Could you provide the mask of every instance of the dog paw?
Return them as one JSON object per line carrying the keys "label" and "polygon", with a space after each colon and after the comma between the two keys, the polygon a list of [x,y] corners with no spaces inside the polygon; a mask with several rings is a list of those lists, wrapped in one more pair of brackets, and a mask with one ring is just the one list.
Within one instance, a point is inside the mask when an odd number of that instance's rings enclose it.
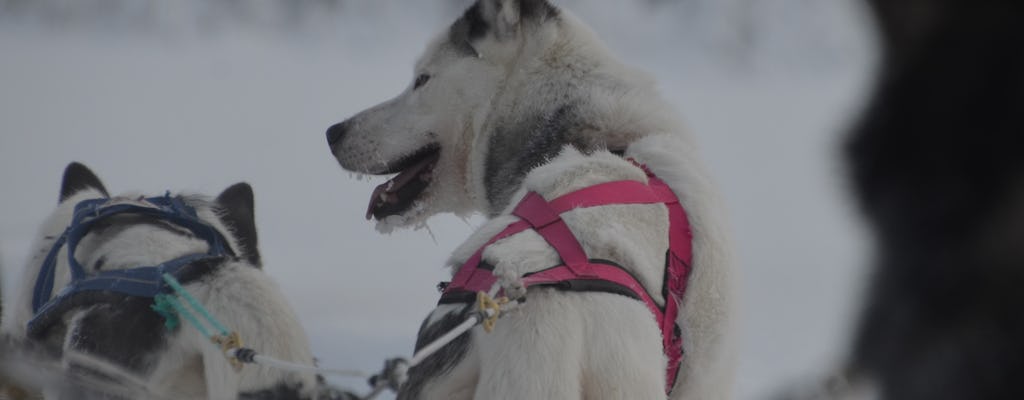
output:
{"label": "dog paw", "polygon": [[526,289],[525,285],[522,280],[517,278],[513,281],[509,281],[501,282],[502,288],[504,289],[506,297],[510,300],[519,300],[525,298],[526,294]]}

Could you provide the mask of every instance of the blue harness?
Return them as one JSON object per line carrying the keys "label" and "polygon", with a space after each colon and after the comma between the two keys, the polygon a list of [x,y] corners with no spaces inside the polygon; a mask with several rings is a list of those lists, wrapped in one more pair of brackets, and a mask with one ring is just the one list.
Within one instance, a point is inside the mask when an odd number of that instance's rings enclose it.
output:
{"label": "blue harness", "polygon": [[[34,331],[42,316],[55,309],[64,301],[77,293],[89,291],[113,292],[130,296],[151,298],[161,293],[167,292],[169,288],[161,277],[165,273],[175,276],[185,267],[195,262],[233,255],[224,238],[214,227],[199,219],[194,208],[186,204],[179,197],[171,197],[169,192],[162,197],[140,198],[136,200],[120,199],[90,199],[76,204],[71,224],[54,244],[44,261],[36,280],[32,302],[34,317],[28,324],[28,330]],[[155,266],[146,266],[129,269],[105,271],[89,276],[74,256],[78,243],[97,222],[118,214],[130,214],[148,216],[167,221],[186,229],[209,244],[209,251],[204,254],[191,254],[168,261]],[[66,243],[68,262],[72,281],[55,297],[51,298],[54,283],[58,253]]]}

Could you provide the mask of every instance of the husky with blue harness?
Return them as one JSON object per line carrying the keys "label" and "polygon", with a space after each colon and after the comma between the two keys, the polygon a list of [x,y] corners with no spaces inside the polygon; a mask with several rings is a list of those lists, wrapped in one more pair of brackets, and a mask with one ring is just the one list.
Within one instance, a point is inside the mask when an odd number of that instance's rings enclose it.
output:
{"label": "husky with blue harness", "polygon": [[[224,353],[226,349],[243,345],[292,363],[314,366],[307,336],[278,287],[261,269],[254,218],[252,189],[245,183],[233,185],[213,200],[198,195],[122,196],[111,197],[98,178],[87,167],[74,162],[65,169],[59,204],[42,228],[31,260],[23,272],[22,291],[6,312],[3,332],[60,359],[65,375],[110,381],[113,386],[132,387],[130,398],[316,399],[317,378],[314,372],[287,372],[256,365],[242,366]],[[109,398],[110,390],[73,388],[63,384],[43,388],[46,398]]]}

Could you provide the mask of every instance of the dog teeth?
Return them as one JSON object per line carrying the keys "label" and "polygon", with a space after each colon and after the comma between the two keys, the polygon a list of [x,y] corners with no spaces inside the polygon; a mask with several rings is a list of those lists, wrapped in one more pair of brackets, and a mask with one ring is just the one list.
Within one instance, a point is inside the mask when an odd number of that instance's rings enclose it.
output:
{"label": "dog teeth", "polygon": [[397,194],[390,192],[381,192],[378,196],[378,200],[375,207],[380,207],[389,204],[396,204],[401,200]]}

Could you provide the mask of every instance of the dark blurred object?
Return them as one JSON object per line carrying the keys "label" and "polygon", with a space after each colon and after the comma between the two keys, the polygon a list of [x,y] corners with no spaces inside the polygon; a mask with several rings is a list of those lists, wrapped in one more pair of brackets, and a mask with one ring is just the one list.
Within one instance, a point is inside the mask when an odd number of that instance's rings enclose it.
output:
{"label": "dark blurred object", "polygon": [[1024,399],[1024,207],[1024,1],[869,0],[879,25],[884,55],[877,88],[846,149],[851,168],[854,189],[873,232],[877,250],[873,276],[851,354],[850,371],[874,382],[882,399]]}
{"label": "dark blurred object", "polygon": [[359,396],[345,389],[328,382],[322,375],[317,375],[317,400],[361,400]]}
{"label": "dark blurred object", "polygon": [[50,389],[55,393],[71,393],[81,387],[74,384],[83,382],[75,377],[65,377],[58,373],[60,367],[57,359],[53,353],[34,345],[12,339],[6,335],[0,334],[0,399],[8,400],[39,399],[44,388]]}
{"label": "dark blurred object", "polygon": [[[142,399],[155,400],[170,400],[170,398],[158,395],[149,391],[142,382],[129,371],[121,369],[115,365],[85,353],[78,353],[70,359],[67,353],[60,354],[35,342],[19,340],[0,334],[0,400],[42,399],[45,390],[47,398],[86,400]],[[351,400],[347,398],[326,398],[330,400]]]}

